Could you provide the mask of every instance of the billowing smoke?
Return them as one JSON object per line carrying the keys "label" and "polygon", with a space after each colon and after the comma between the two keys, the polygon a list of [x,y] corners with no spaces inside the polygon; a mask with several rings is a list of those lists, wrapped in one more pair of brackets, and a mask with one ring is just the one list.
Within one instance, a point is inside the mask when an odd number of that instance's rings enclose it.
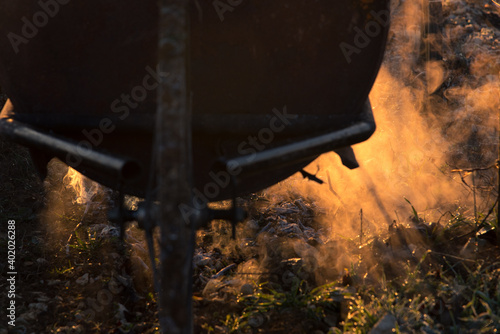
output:
{"label": "billowing smoke", "polygon": [[[412,211],[408,200],[427,221],[437,220],[446,212],[472,205],[472,181],[466,172],[471,169],[492,167],[498,156],[498,117],[500,106],[500,58],[498,52],[498,30],[488,28],[476,29],[466,26],[455,26],[452,21],[461,9],[461,2],[443,2],[442,14],[444,27],[442,34],[425,34],[425,28],[433,22],[426,22],[421,2],[404,1],[393,8],[389,43],[384,62],[370,95],[378,131],[367,141],[353,147],[361,167],[353,171],[343,168],[338,157],[333,153],[322,156],[305,169],[315,174],[326,183],[321,186],[294,176],[271,191],[287,191],[314,196],[329,213],[326,222],[335,225],[335,231],[344,233],[353,227],[352,220],[358,221],[361,208],[372,228],[386,228],[394,220],[405,222]],[[481,203],[484,211],[496,196],[495,183],[495,167],[481,172],[477,171],[476,180],[484,180],[476,188],[490,191]],[[471,17],[469,21],[477,23],[478,17]],[[358,233],[357,223],[352,232]]]}
{"label": "billowing smoke", "polygon": [[[290,240],[297,257],[315,259],[310,272],[318,283],[336,280],[354,267],[365,279],[380,279],[382,275],[380,261],[396,268],[409,259],[421,259],[427,248],[418,229],[434,229],[458,214],[473,217],[476,212],[486,212],[491,209],[498,195],[498,170],[495,165],[498,154],[498,131],[500,104],[500,80],[499,31],[483,20],[483,1],[467,5],[472,10],[465,12],[465,1],[441,2],[439,7],[423,8],[423,2],[403,1],[394,3],[389,41],[384,61],[369,97],[377,124],[377,130],[369,140],[353,147],[360,166],[357,170],[349,170],[341,165],[340,157],[333,153],[323,155],[304,170],[326,182],[321,185],[304,179],[297,174],[264,192],[271,205],[278,205],[286,198],[292,202],[300,197],[314,203],[319,214],[314,218],[321,222],[321,243],[313,247],[305,240]],[[407,236],[393,245],[395,238],[386,239],[396,225],[413,227],[405,232]]]}

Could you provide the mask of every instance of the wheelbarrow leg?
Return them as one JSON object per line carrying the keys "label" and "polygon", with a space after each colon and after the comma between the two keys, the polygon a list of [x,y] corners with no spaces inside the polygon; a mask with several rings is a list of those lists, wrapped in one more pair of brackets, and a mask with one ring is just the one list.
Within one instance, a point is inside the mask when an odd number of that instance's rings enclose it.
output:
{"label": "wheelbarrow leg", "polygon": [[162,79],[158,92],[158,103],[155,146],[156,152],[157,197],[160,202],[160,209],[158,213],[157,224],[160,230],[159,285],[159,320],[162,333],[177,334],[192,333],[193,328],[192,317],[192,261],[195,239],[195,229],[192,223],[183,218],[178,206],[191,200],[192,159],[191,152],[190,108],[188,104],[186,71],[187,71],[187,0],[160,0],[159,69]]}

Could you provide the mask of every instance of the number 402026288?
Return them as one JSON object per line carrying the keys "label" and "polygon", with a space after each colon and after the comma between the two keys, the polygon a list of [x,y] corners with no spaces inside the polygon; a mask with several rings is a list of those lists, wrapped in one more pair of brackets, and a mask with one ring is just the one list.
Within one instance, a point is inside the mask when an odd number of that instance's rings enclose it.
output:
{"label": "number 402026288", "polygon": [[9,270],[14,272],[15,268],[15,220],[9,220],[8,223],[8,258]]}

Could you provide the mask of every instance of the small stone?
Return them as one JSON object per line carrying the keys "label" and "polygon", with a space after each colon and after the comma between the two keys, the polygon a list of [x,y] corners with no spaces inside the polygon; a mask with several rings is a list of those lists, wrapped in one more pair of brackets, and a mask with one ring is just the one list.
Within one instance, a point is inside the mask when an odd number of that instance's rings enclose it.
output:
{"label": "small stone", "polygon": [[92,233],[100,232],[105,228],[109,226],[106,224],[94,224],[88,228],[88,231]]}
{"label": "small stone", "polygon": [[259,314],[252,315],[249,317],[248,322],[249,325],[254,328],[261,327],[264,322],[264,318],[262,314],[258,313]]}
{"label": "small stone", "polygon": [[21,315],[16,321],[17,322],[19,322],[19,318],[21,318],[25,321],[29,323],[31,323],[37,319],[37,316],[39,312],[35,311],[29,311],[22,314]]}
{"label": "small stone", "polygon": [[129,312],[127,308],[123,305],[119,303],[118,304],[117,315],[118,319],[123,320],[121,321],[126,321],[125,312]]}
{"label": "small stone", "polygon": [[218,279],[210,279],[207,283],[202,293],[203,297],[208,298],[215,294],[216,293],[226,285],[223,283]]}
{"label": "small stone", "polygon": [[123,286],[127,287],[131,285],[132,281],[131,277],[129,276],[125,277],[121,275],[117,275],[116,278]]}
{"label": "small stone", "polygon": [[193,258],[193,264],[195,267],[202,268],[206,266],[212,266],[213,262],[211,258],[210,257],[203,254],[196,254]]}
{"label": "small stone", "polygon": [[85,285],[89,283],[89,275],[90,274],[86,273],[80,277],[76,280],[76,283],[80,285]]}
{"label": "small stone", "polygon": [[47,296],[43,294],[36,298],[36,301],[41,302],[49,302],[50,300],[51,299]]}
{"label": "small stone", "polygon": [[29,306],[30,309],[32,309],[37,312],[43,312],[47,311],[48,307],[47,304],[43,303],[30,303]]}
{"label": "small stone", "polygon": [[396,328],[397,320],[394,315],[388,313],[382,317],[373,327],[369,332],[369,334],[392,334],[394,329]]}
{"label": "small stone", "polygon": [[118,228],[111,226],[105,226],[107,227],[103,228],[99,235],[102,238],[106,238],[119,237],[120,235],[120,231]]}
{"label": "small stone", "polygon": [[246,228],[253,231],[257,231],[259,228],[259,224],[254,220],[248,220],[246,224]]}
{"label": "small stone", "polygon": [[253,294],[254,290],[252,285],[247,283],[245,284],[243,284],[240,289],[240,293],[244,295],[249,295]]}
{"label": "small stone", "polygon": [[61,283],[61,280],[57,279],[55,280],[49,280],[47,281],[47,285],[50,286],[56,285]]}

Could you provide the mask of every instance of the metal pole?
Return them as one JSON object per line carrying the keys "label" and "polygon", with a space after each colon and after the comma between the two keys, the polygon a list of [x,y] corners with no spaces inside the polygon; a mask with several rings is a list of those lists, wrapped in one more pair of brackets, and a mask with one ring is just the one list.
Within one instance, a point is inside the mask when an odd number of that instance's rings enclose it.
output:
{"label": "metal pole", "polygon": [[161,234],[160,238],[159,297],[159,320],[162,333],[177,334],[192,333],[192,258],[194,250],[194,230],[189,222],[184,220],[179,209],[180,203],[186,203],[191,199],[190,182],[192,173],[190,145],[191,136],[190,125],[191,121],[187,99],[187,55],[188,35],[187,0],[160,0],[159,33],[159,68],[163,78],[158,91],[158,103],[156,133],[156,143],[158,199],[160,203],[158,222]]}
{"label": "metal pole", "polygon": [[107,180],[117,184],[125,180],[130,180],[138,178],[142,172],[141,164],[127,157],[123,157],[108,153],[104,153],[95,149],[83,149],[79,147],[78,142],[64,137],[55,135],[48,132],[40,130],[9,118],[0,119],[0,137],[4,137],[12,141],[39,151],[46,152],[52,156],[57,157],[70,166],[79,169],[97,171],[101,174],[105,175]]}

